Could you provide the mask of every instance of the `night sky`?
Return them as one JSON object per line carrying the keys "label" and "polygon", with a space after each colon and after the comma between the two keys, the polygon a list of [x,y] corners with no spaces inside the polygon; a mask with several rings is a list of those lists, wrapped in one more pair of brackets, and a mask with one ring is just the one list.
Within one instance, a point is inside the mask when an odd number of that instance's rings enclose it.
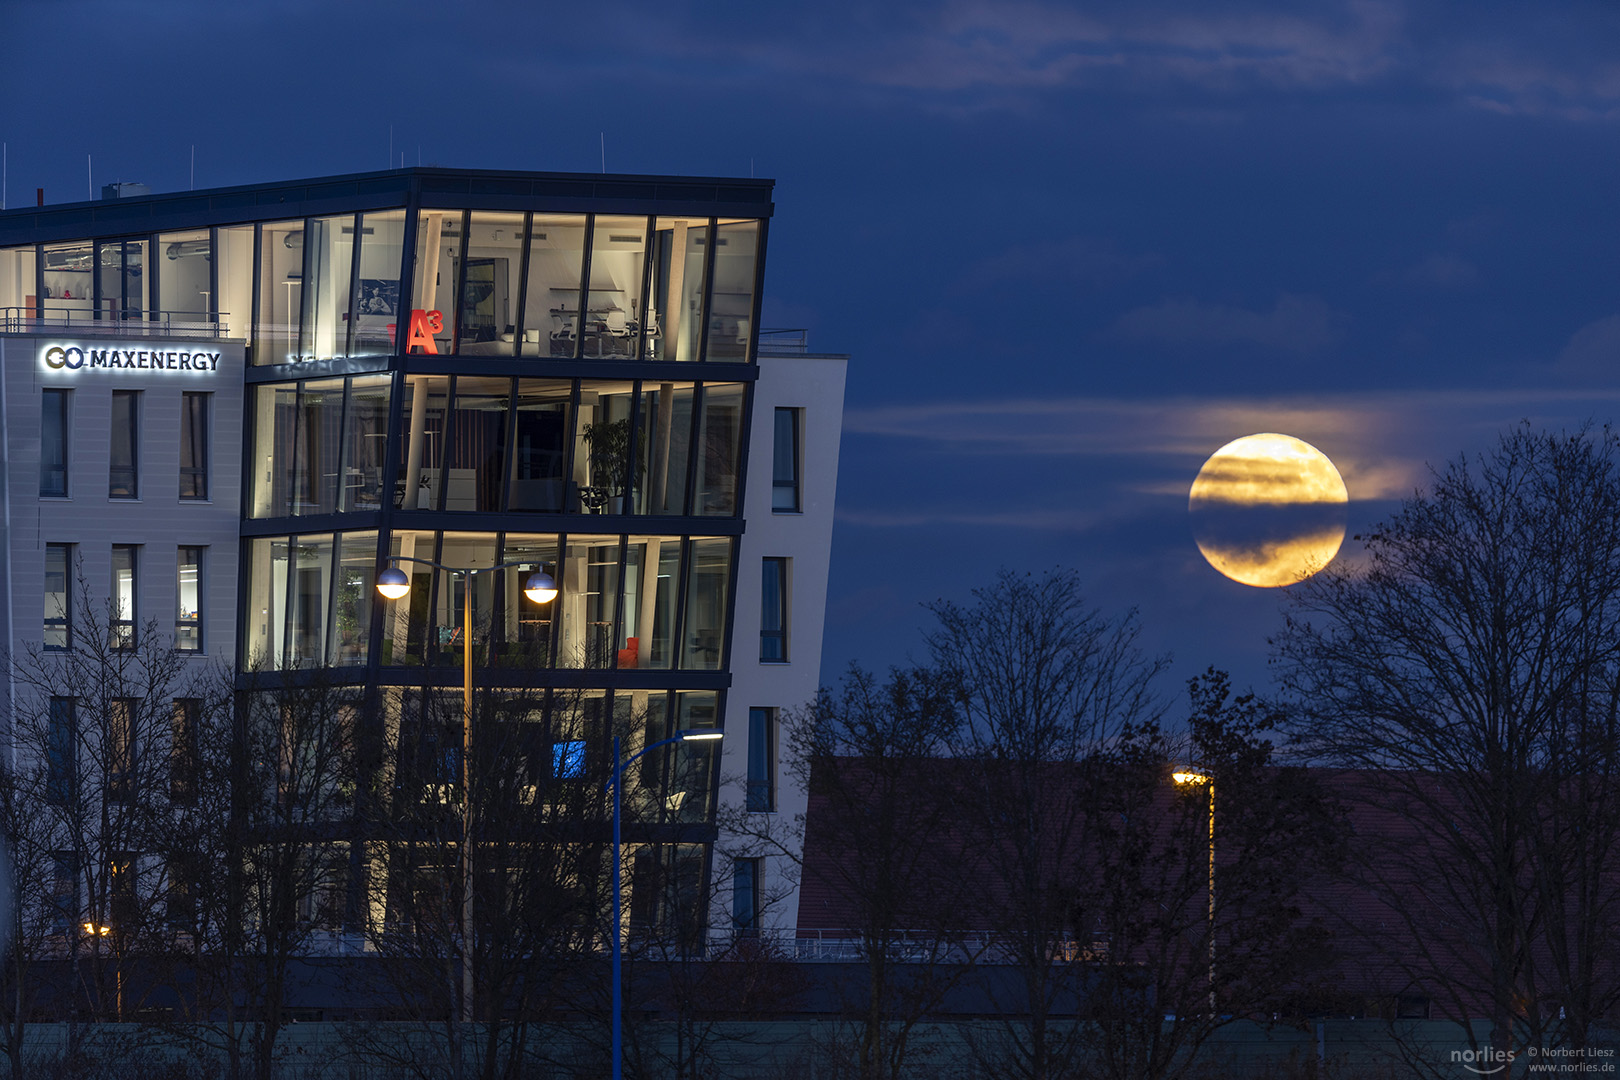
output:
{"label": "night sky", "polygon": [[851,354],[823,678],[834,678],[852,658],[877,668],[922,655],[923,602],[965,598],[999,571],[1074,566],[1105,610],[1139,609],[1146,649],[1173,653],[1178,677],[1216,664],[1264,690],[1267,634],[1279,625],[1282,593],[1228,582],[1203,562],[1189,534],[1186,491],[1206,456],[1239,435],[1276,430],[1315,444],[1337,463],[1349,488],[1351,534],[1392,512],[1434,464],[1483,447],[1515,422],[1562,427],[1620,416],[1620,138],[1620,11],[1608,4],[1124,2],[1120,3],[658,4],[0,0],[0,135],[8,149],[7,206],[75,201],[119,178],[180,191],[208,187],[415,165],[594,172],[610,171],[776,178],[764,326],[809,328],[812,348]]}

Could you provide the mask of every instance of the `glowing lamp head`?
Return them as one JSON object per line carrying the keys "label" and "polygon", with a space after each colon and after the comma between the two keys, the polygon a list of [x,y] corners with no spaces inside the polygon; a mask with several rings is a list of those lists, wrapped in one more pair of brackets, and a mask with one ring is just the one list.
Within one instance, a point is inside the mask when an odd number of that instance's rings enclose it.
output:
{"label": "glowing lamp head", "polygon": [[556,597],[558,592],[554,579],[548,574],[542,571],[536,571],[527,578],[524,590],[525,595],[532,601],[538,604],[548,603]]}
{"label": "glowing lamp head", "polygon": [[723,739],[723,731],[712,729],[694,729],[679,732],[679,738],[683,741],[711,741]]}
{"label": "glowing lamp head", "polygon": [[1176,784],[1184,786],[1201,785],[1209,782],[1209,775],[1193,771],[1177,771],[1171,775]]}
{"label": "glowing lamp head", "polygon": [[396,600],[406,596],[410,588],[409,578],[404,572],[396,566],[391,566],[379,575],[376,584],[377,589],[382,596],[390,600]]}

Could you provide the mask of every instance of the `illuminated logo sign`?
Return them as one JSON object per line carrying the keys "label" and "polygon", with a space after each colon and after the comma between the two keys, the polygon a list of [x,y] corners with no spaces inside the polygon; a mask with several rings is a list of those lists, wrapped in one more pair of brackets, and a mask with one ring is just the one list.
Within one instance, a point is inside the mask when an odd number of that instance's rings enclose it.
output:
{"label": "illuminated logo sign", "polygon": [[438,350],[434,335],[443,332],[443,319],[441,311],[416,309],[411,311],[405,352],[409,353],[418,347],[426,353],[437,354]]}
{"label": "illuminated logo sign", "polygon": [[53,344],[41,347],[40,364],[49,373],[79,372],[83,370],[141,370],[189,376],[207,376],[217,371],[223,355],[220,351],[155,349],[128,343],[115,342],[104,344]]}

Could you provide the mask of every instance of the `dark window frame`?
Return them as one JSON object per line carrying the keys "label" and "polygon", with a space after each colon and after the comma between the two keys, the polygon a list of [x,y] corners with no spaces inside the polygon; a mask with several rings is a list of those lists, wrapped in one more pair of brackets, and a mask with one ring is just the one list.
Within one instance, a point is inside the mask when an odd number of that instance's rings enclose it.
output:
{"label": "dark window frame", "polygon": [[777,744],[778,710],[773,707],[750,707],[749,712],[745,809],[749,812],[775,812],[777,808]]}
{"label": "dark window frame", "polygon": [[[70,651],[73,646],[73,611],[74,545],[47,543],[46,548],[45,580],[46,584],[46,605],[42,613],[42,648],[46,651]],[[62,613],[59,619],[53,619],[50,614],[49,605],[52,554],[61,552],[62,565],[63,595]],[[60,630],[61,644],[53,644],[51,638],[53,630]]]}
{"label": "dark window frame", "polygon": [[[786,663],[790,661],[789,647],[791,559],[787,557],[764,557],[762,561],[760,628],[760,663]],[[774,574],[774,611],[773,606],[773,570]]]}
{"label": "dark window frame", "polygon": [[[113,390],[112,395],[112,411],[110,421],[109,473],[108,498],[122,500],[138,500],[140,496],[140,482],[141,390]],[[120,425],[126,418],[128,425],[127,463],[119,464]],[[128,417],[120,417],[120,403],[127,403]]]}
{"label": "dark window frame", "polygon": [[[40,498],[71,498],[70,475],[70,431],[72,408],[72,389],[49,387],[42,390],[41,405]],[[55,431],[51,440],[47,441],[53,402],[56,403]],[[48,453],[53,442],[55,453]]]}
{"label": "dark window frame", "polygon": [[[208,501],[210,497],[210,437],[209,424],[212,411],[212,393],[201,391],[182,392],[181,411],[179,485],[179,499],[191,501]],[[186,464],[189,455],[192,464]]]}
{"label": "dark window frame", "polygon": [[[794,407],[776,407],[773,418],[772,513],[803,513],[803,496],[802,409]],[[783,420],[787,421],[788,432],[783,431]],[[790,494],[790,500],[784,499],[784,493]],[[784,448],[788,460],[784,463]]]}

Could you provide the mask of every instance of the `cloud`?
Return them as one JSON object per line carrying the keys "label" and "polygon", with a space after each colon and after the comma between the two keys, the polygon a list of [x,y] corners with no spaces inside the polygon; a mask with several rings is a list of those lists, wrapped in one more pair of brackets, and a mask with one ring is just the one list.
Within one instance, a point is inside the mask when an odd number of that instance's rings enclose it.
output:
{"label": "cloud", "polygon": [[1249,345],[1295,356],[1308,356],[1324,353],[1342,342],[1350,320],[1318,297],[1283,294],[1270,312],[1259,312],[1231,306],[1205,303],[1191,299],[1172,299],[1124,313],[1109,331],[1109,336],[1121,341],[1168,347],[1220,345]]}
{"label": "cloud", "polygon": [[1449,253],[1435,253],[1407,269],[1403,276],[1406,284],[1442,289],[1459,289],[1471,287],[1480,281],[1478,266],[1458,255]]}
{"label": "cloud", "polygon": [[1558,357],[1557,366],[1561,374],[1586,377],[1599,376],[1612,381],[1620,377],[1620,315],[1612,315],[1586,324],[1574,333]]}

